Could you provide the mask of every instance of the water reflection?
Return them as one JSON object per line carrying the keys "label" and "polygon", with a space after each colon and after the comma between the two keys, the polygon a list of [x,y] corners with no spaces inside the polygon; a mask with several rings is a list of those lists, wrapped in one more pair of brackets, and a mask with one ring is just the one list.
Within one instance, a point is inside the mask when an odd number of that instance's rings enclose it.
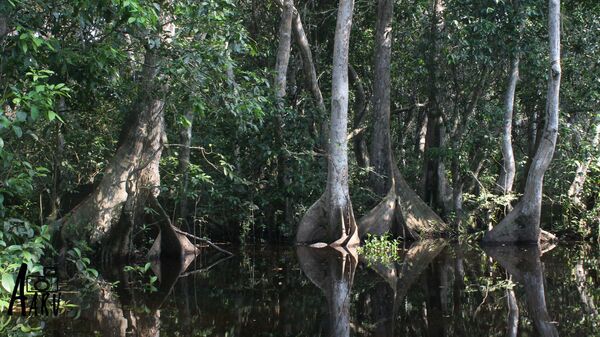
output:
{"label": "water reflection", "polygon": [[[524,287],[527,305],[532,319],[539,333],[543,337],[554,337],[559,335],[555,323],[551,319],[547,309],[544,287],[544,278],[540,259],[541,251],[538,247],[533,247],[521,248],[513,246],[502,246],[498,247],[488,247],[485,249],[486,253],[493,257],[511,275],[513,279]],[[509,322],[509,330],[516,329],[515,322]]]}
{"label": "water reflection", "polygon": [[380,262],[370,262],[361,257],[361,262],[377,273],[385,282],[377,282],[368,296],[368,300],[371,304],[371,318],[374,323],[374,327],[372,328],[373,336],[390,336],[394,335],[395,318],[401,305],[406,295],[416,281],[427,267],[444,248],[448,244],[443,240],[425,240],[413,244],[410,248],[404,255],[401,261],[390,262],[385,264]]}
{"label": "water reflection", "polygon": [[297,247],[297,254],[301,269],[310,280],[314,284],[323,292],[327,300],[328,314],[328,322],[326,331],[324,335],[335,337],[346,337],[350,335],[350,316],[349,314],[351,290],[357,263],[358,254],[355,248],[314,248],[313,247]]}
{"label": "water reflection", "polygon": [[260,336],[541,336],[594,336],[598,330],[599,319],[596,306],[600,295],[600,271],[597,248],[582,246],[560,246],[543,254],[537,249],[517,249],[508,247],[486,248],[485,254],[478,246],[463,246],[437,240],[419,242],[402,251],[399,261],[388,263],[369,262],[352,251],[325,249],[253,246],[237,251],[235,256],[224,261],[214,252],[203,252],[194,262],[166,260],[152,266],[159,278],[158,291],[152,293],[144,292],[135,273],[122,273],[122,266],[108,268],[95,288],[81,299],[81,315],[76,319],[65,317],[49,322],[44,334],[55,336]]}

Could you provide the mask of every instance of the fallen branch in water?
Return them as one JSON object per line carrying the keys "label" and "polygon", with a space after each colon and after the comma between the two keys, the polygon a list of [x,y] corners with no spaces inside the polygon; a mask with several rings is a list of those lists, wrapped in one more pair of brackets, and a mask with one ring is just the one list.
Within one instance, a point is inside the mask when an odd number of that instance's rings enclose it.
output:
{"label": "fallen branch in water", "polygon": [[189,238],[194,240],[203,242],[223,253],[233,256],[234,254],[222,248],[221,248],[207,239],[198,237],[181,230],[176,227],[172,225],[171,226],[174,230],[176,232]]}
{"label": "fallen branch in water", "polygon": [[[185,236],[188,238],[205,243],[219,251],[228,255],[234,256],[234,254],[216,245],[207,239],[198,237],[181,230],[172,224],[171,220],[163,207],[155,196],[151,196],[151,200],[158,209],[161,216],[173,230],[177,233]],[[194,244],[195,246],[199,245]]]}

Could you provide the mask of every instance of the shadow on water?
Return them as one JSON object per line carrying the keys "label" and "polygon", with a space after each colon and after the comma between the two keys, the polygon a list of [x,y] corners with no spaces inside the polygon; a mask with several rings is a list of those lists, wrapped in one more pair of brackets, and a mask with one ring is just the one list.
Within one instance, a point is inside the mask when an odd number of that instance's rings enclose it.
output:
{"label": "shadow on water", "polygon": [[[442,240],[430,240],[416,243],[400,252],[400,260],[388,263],[368,261],[354,251],[300,247],[249,246],[227,259],[213,251],[201,251],[197,259],[154,261],[151,270],[141,276],[133,272],[123,272],[123,266],[110,266],[91,290],[81,291],[79,318],[64,317],[50,321],[44,332],[52,336],[342,336],[543,336],[600,336],[600,319],[596,306],[600,292],[600,266],[597,247],[562,245],[543,253],[535,248],[498,247],[481,249],[476,246],[458,245]],[[148,278],[152,272],[158,277],[157,291],[148,292],[139,280]]]}

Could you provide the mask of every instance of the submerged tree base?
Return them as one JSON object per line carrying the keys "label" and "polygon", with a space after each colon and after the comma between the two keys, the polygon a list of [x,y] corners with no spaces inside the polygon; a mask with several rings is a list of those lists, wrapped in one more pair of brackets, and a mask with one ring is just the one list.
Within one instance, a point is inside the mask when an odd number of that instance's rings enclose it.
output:
{"label": "submerged tree base", "polygon": [[[331,209],[326,205],[326,195],[324,194],[312,205],[299,223],[296,238],[296,243],[302,245],[307,245],[318,248],[328,246],[336,247],[341,246],[355,246],[359,244],[358,228],[354,217],[351,204],[349,204],[346,208]],[[332,232],[330,228],[339,228],[339,231]]]}
{"label": "submerged tree base", "polygon": [[383,200],[368,213],[359,220],[359,231],[362,237],[366,236],[367,234],[382,235],[389,232],[396,236],[401,236],[405,239],[417,240],[423,238],[428,238],[439,237],[448,233],[449,229],[447,225],[410,187],[399,172],[398,168],[394,168],[394,182],[391,189]]}

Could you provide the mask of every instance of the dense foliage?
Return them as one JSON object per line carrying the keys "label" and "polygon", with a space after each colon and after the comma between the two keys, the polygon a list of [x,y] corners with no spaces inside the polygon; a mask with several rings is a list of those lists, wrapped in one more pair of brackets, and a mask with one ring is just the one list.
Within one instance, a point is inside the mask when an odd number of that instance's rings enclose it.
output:
{"label": "dense foliage", "polygon": [[[272,87],[280,9],[276,2],[223,0],[158,2],[142,0],[58,1],[11,0],[0,3],[0,217],[4,228],[0,236],[2,272],[16,270],[15,256],[30,263],[38,262],[50,238],[46,231],[96,187],[134,117],[132,111],[138,92],[145,49],[160,53],[158,80],[165,93],[166,140],[160,163],[161,183],[159,200],[176,222],[180,216],[179,205],[185,199],[193,231],[219,240],[244,242],[291,241],[300,218],[321,192],[326,173],[317,128],[327,117],[321,113],[309,91],[298,47],[293,44],[288,76],[288,91],[283,105],[277,104]],[[428,1],[399,2],[395,10],[392,67],[392,144],[400,169],[414,189],[419,192],[423,160],[434,156],[446,163],[448,180],[465,179],[465,207],[469,220],[455,229],[460,233],[479,231],[500,220],[502,208],[519,195],[499,195],[495,188],[501,160],[500,145],[503,102],[510,57],[515,51],[521,54],[521,75],[517,88],[513,131],[518,187],[523,185],[535,141],[536,125],[543,124],[547,62],[546,2],[537,0],[507,1],[449,1],[445,6],[441,34],[435,37],[440,53],[436,57],[439,100],[447,130],[453,130],[444,146],[423,151],[419,144],[428,102],[432,4]],[[600,167],[598,141],[600,90],[599,73],[600,5],[594,1],[576,1],[563,4],[563,76],[558,149],[545,180],[543,228],[572,238],[597,238],[600,209]],[[297,7],[309,39],[323,95],[328,103],[336,3],[332,1],[298,1]],[[367,97],[367,118],[363,123],[365,139],[372,133],[369,99],[373,80],[373,47],[375,8],[371,1],[357,1],[351,36],[350,64],[356,69]],[[379,201],[367,184],[368,168],[359,167],[351,155],[350,186],[356,214],[363,214]],[[567,192],[581,163],[587,163],[585,186],[577,204]],[[181,135],[189,127],[192,131],[190,164],[182,172],[180,164]],[[151,243],[154,230],[150,224],[134,230],[137,242]],[[471,117],[466,111],[477,89],[484,88]],[[360,94],[351,86],[352,104],[357,103]],[[456,215],[449,211],[444,217],[451,223]],[[351,107],[354,120],[360,111]]]}

